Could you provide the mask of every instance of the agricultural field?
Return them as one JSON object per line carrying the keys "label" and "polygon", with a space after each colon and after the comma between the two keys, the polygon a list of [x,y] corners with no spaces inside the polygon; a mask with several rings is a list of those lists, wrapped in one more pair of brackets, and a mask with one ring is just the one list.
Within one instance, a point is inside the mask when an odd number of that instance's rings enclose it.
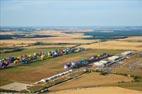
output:
{"label": "agricultural field", "polygon": [[[23,38],[8,40],[0,40],[1,44],[0,45],[0,59],[5,58],[11,56],[15,56],[17,57],[26,54],[31,55],[35,53],[51,51],[57,49],[64,49],[68,47],[82,47],[86,50],[78,53],[73,53],[53,58],[49,58],[44,60],[38,61],[33,62],[35,63],[26,64],[22,64],[17,66],[9,67],[5,69],[0,69],[0,86],[3,86],[11,83],[20,82],[18,83],[32,84],[44,78],[46,78],[64,71],[64,64],[68,63],[72,61],[77,61],[86,59],[94,55],[102,54],[103,53],[107,53],[113,55],[115,55],[128,50],[133,50],[137,53],[135,55],[128,59],[124,60],[122,64],[116,67],[112,67],[112,69],[111,73],[104,75],[99,72],[93,71],[89,72],[70,80],[54,86],[49,88],[48,88],[51,93],[58,93],[68,89],[73,90],[77,88],[86,88],[86,90],[92,89],[92,87],[95,91],[95,87],[99,88],[102,87],[107,88],[112,87],[116,87],[119,91],[119,89],[124,88],[135,90],[142,91],[142,67],[141,69],[142,59],[140,54],[141,52],[141,37],[131,37],[123,39],[111,40],[106,41],[98,42],[98,40],[94,40],[84,39],[89,37],[91,36],[86,36],[85,37],[83,33],[78,33],[52,32],[43,31],[39,32],[34,32],[35,35],[49,35],[52,37],[36,38]],[[137,91],[134,94],[140,94]],[[130,90],[130,92],[135,92],[135,91]],[[18,48],[18,51],[17,49],[13,48]]]}
{"label": "agricultural field", "polygon": [[0,0],[0,94],[142,94],[142,0]]}
{"label": "agricultural field", "polygon": [[80,88],[95,87],[104,86],[106,85],[118,83],[123,81],[126,82],[130,82],[134,79],[125,76],[117,75],[114,74],[102,75],[100,73],[94,72],[90,72],[92,73],[88,73],[81,76],[73,80],[68,81],[68,82],[57,85],[50,88],[48,89],[51,91],[56,91],[70,89]]}
{"label": "agricultural field", "polygon": [[[48,47],[68,47],[73,46],[79,44],[84,44],[89,43],[96,42],[96,40],[90,40],[84,39],[82,38],[91,37],[89,36],[84,36],[84,33],[67,33],[59,31],[53,31],[49,30],[51,31],[43,31],[33,32],[32,35],[39,36],[46,36],[44,37],[36,37],[30,38],[32,37],[28,37],[27,36],[31,36],[31,34],[29,33],[26,35],[23,33],[17,33],[15,32],[16,33],[11,33],[9,34],[14,36],[16,34],[20,36],[22,35],[21,34],[26,36],[26,37],[22,38],[22,36],[21,38],[17,38],[9,39],[0,40],[0,47],[32,47],[34,46],[39,47],[43,46]],[[7,33],[6,34],[2,33],[1,35],[6,35]]]}
{"label": "agricultural field", "polygon": [[[108,53],[115,54],[123,51],[119,50],[106,50],[88,49],[88,50],[78,53],[66,55],[64,56],[53,58],[51,59],[38,62],[29,64],[27,65],[22,65],[14,67],[13,67],[6,69],[2,69],[0,72],[0,79],[1,85],[7,84],[4,82],[12,82],[17,81],[21,82],[30,83],[37,81],[45,77],[47,77],[60,72],[64,70],[63,67],[64,64],[69,62],[72,61],[76,61],[78,60],[87,58],[93,55],[102,53],[106,52]],[[20,52],[16,52],[15,55],[21,54],[20,53]],[[4,56],[9,56],[10,53],[9,53],[6,55]],[[28,80],[27,78],[28,75]]]}
{"label": "agricultural field", "polygon": [[141,36],[139,37],[130,37],[123,39],[112,40],[101,42],[95,43],[88,45],[81,45],[81,47],[89,48],[96,49],[117,49],[115,50],[119,49],[120,51],[120,49],[127,50],[133,50],[142,51],[142,37]]}
{"label": "agricultural field", "polygon": [[52,93],[48,93],[51,94],[95,94],[93,93],[100,94],[106,94],[106,92],[109,94],[114,94],[115,91],[115,94],[141,94],[141,92],[139,91],[131,90],[118,87],[92,87],[90,88],[84,88],[72,89],[59,91]]}

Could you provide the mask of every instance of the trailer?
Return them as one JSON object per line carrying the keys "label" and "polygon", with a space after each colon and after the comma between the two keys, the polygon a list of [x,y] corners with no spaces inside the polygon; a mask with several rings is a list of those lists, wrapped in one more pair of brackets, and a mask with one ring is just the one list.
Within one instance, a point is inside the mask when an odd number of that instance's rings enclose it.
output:
{"label": "trailer", "polygon": [[120,54],[120,55],[126,58],[128,58],[134,54],[134,51],[126,51]]}
{"label": "trailer", "polygon": [[[52,81],[59,78],[72,72],[73,70],[72,69],[61,73],[59,73],[47,78],[41,79],[39,82],[45,82],[43,83],[50,81]],[[38,82],[37,82],[37,83],[38,83]]]}
{"label": "trailer", "polygon": [[94,62],[93,64],[94,66],[99,67],[103,67],[109,62],[105,60],[100,60],[102,61]]}
{"label": "trailer", "polygon": [[108,58],[108,61],[112,61],[113,62],[120,59],[121,57],[117,55],[113,56],[112,56]]}

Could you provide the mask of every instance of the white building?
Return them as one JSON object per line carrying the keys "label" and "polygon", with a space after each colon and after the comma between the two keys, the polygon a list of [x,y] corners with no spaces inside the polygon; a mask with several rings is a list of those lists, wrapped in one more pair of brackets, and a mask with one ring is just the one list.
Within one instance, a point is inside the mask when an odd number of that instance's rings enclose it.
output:
{"label": "white building", "polygon": [[108,60],[113,62],[119,59],[121,57],[119,56],[112,56],[108,58]]}
{"label": "white building", "polygon": [[108,61],[102,60],[100,61],[96,62],[95,61],[94,66],[99,67],[104,67],[106,63],[107,65]]}
{"label": "white building", "polygon": [[128,56],[133,54],[135,52],[131,51],[126,51],[120,54],[123,56]]}
{"label": "white building", "polygon": [[60,73],[57,74],[47,78],[42,79],[38,82],[46,82],[50,80],[54,80],[59,78],[60,77],[72,72],[72,70],[70,70]]}

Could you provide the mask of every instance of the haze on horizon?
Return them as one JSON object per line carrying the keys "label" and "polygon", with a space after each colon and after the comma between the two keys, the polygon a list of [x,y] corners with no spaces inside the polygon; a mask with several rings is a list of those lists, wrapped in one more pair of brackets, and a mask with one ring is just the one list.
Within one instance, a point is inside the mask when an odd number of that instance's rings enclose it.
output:
{"label": "haze on horizon", "polygon": [[142,0],[0,0],[0,26],[142,26]]}

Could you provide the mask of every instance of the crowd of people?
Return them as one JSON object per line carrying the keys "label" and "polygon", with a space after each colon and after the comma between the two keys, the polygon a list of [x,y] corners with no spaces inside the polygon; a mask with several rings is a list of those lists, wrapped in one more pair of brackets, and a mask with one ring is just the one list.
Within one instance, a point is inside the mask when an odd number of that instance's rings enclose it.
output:
{"label": "crowd of people", "polygon": [[0,68],[6,68],[10,66],[13,66],[21,64],[27,64],[35,62],[40,60],[44,60],[50,58],[52,58],[68,54],[75,53],[85,50],[82,48],[67,48],[62,50],[58,49],[57,49],[53,51],[41,52],[31,54],[33,55],[28,54],[30,55],[26,54],[16,57],[17,56],[8,56],[10,57],[0,59]]}

